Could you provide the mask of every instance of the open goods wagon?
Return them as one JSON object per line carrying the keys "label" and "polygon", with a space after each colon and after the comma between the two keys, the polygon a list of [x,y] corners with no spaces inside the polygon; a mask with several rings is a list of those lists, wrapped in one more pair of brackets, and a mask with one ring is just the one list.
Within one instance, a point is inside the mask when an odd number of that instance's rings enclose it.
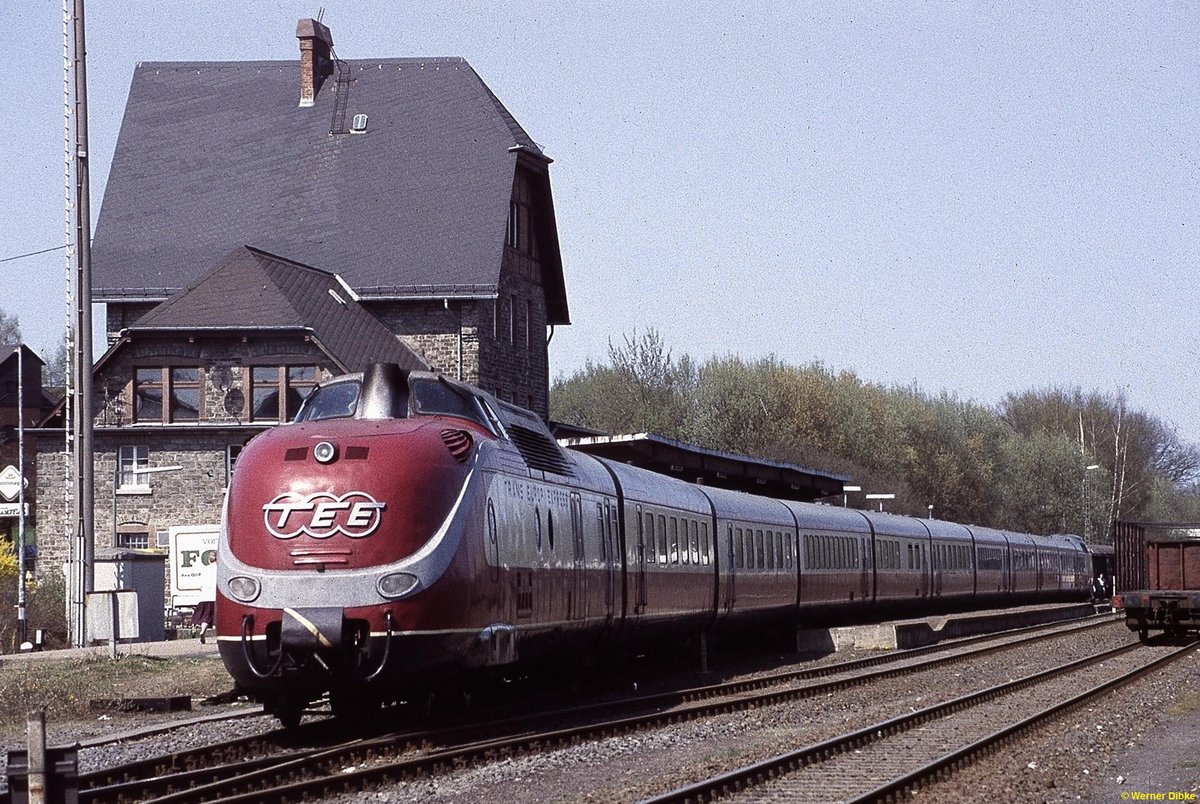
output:
{"label": "open goods wagon", "polygon": [[1186,525],[1126,526],[1125,555],[1133,561],[1140,552],[1140,566],[1126,574],[1136,581],[1135,588],[1119,591],[1125,612],[1127,626],[1145,640],[1153,630],[1175,635],[1200,630],[1200,527]]}

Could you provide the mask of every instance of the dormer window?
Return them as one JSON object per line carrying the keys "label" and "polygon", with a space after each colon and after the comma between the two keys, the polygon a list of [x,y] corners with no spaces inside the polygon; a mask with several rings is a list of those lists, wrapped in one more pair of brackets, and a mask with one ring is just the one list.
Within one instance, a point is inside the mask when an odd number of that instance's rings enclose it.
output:
{"label": "dormer window", "polygon": [[519,172],[514,187],[513,195],[510,201],[510,207],[506,232],[506,246],[532,258],[538,258],[538,247],[535,235],[533,198],[528,177],[523,172]]}
{"label": "dormer window", "polygon": [[134,371],[132,417],[134,422],[162,424],[199,421],[203,415],[202,402],[203,371],[198,367],[138,367]]}
{"label": "dormer window", "polygon": [[251,393],[251,420],[257,422],[272,422],[291,421],[298,411],[303,400],[310,394],[317,384],[317,369],[313,366],[254,366],[249,368]]}

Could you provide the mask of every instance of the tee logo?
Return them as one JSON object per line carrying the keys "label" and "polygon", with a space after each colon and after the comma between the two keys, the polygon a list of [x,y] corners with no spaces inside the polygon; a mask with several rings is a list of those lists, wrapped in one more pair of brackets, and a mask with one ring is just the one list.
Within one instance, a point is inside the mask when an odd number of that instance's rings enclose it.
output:
{"label": "tee logo", "polygon": [[352,491],[339,496],[326,492],[318,492],[307,495],[285,492],[263,506],[265,527],[272,536],[279,539],[291,539],[303,534],[319,539],[327,539],[338,533],[351,538],[365,538],[378,528],[386,503],[377,501],[366,492]]}

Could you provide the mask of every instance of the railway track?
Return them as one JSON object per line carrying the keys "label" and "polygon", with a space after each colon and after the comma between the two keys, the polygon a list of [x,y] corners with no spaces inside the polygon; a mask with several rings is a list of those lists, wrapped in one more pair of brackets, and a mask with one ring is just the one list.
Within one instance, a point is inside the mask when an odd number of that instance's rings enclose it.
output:
{"label": "railway track", "polygon": [[1187,655],[1200,646],[1200,640],[1181,646],[1158,645],[1148,648],[1135,643],[1105,651],[1092,656],[868,726],[647,799],[643,804],[752,800],[756,801],[869,802],[900,801],[927,783],[934,782],[1046,720],[1091,701]]}
{"label": "railway track", "polygon": [[[1112,617],[1101,617],[1063,628],[1061,623],[936,646],[797,671],[775,673],[748,680],[642,696],[615,702],[573,707],[522,718],[508,718],[432,730],[413,730],[338,741],[337,725],[326,722],[305,724],[299,732],[274,732],[81,775],[81,802],[158,800],[163,801],[288,801],[300,796],[318,796],[432,774],[501,757],[522,755],[613,735],[665,727],[680,722],[811,697],[929,669],[1110,624]],[[311,747],[313,735],[323,736],[318,747]],[[823,677],[826,681],[797,686]]]}

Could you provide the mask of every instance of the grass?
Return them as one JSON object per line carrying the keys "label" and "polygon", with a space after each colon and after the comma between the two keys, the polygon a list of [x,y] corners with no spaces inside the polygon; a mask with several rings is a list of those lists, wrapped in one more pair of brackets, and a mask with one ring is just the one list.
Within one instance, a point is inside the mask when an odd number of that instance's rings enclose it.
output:
{"label": "grass", "polygon": [[5,742],[12,736],[7,733],[11,728],[23,733],[28,714],[44,707],[49,721],[93,720],[97,715],[88,707],[91,700],[188,695],[201,699],[231,689],[232,682],[218,658],[167,658],[130,655],[114,660],[107,658],[7,662],[0,666],[0,723],[3,727]]}
{"label": "grass", "polygon": [[1169,705],[1166,709],[1166,713],[1172,717],[1176,717],[1192,713],[1200,709],[1200,692],[1194,691],[1189,691],[1182,694]]}

